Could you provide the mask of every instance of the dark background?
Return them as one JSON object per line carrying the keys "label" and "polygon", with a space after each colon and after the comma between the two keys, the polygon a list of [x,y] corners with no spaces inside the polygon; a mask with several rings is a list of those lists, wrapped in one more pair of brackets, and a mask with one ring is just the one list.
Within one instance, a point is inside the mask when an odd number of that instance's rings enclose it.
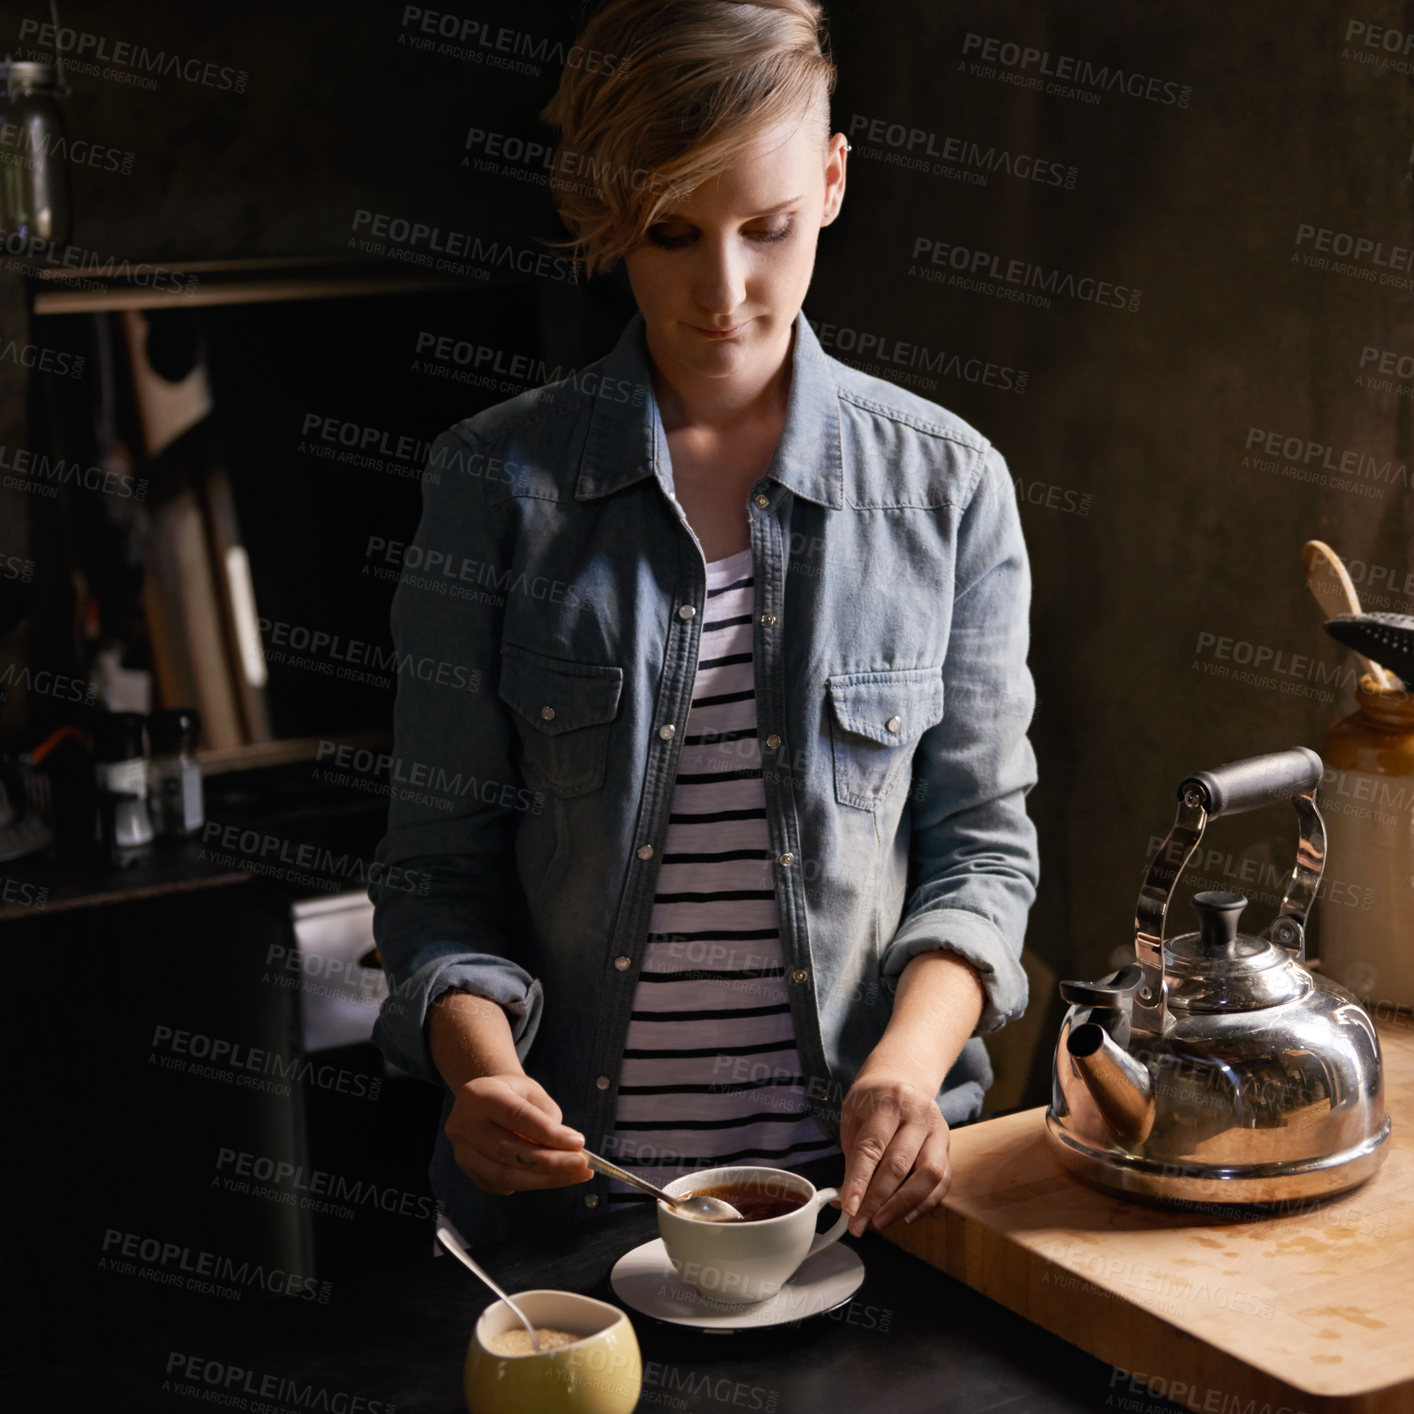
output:
{"label": "dark background", "polygon": [[[823,233],[806,315],[838,327],[833,353],[865,332],[1026,372],[1024,393],[944,374],[914,388],[974,422],[1004,453],[1017,480],[1034,581],[1031,664],[1040,701],[1031,732],[1041,774],[1029,806],[1040,831],[1043,882],[1026,939],[1035,995],[1028,1019],[997,1038],[994,1107],[1042,1103],[1057,1013],[1054,978],[1097,975],[1131,938],[1135,896],[1152,837],[1170,822],[1177,782],[1196,768],[1299,743],[1320,748],[1329,723],[1353,709],[1353,674],[1337,679],[1332,700],[1210,675],[1219,638],[1319,660],[1324,679],[1353,661],[1325,635],[1299,559],[1304,540],[1323,538],[1345,557],[1368,608],[1407,613],[1414,506],[1408,484],[1413,396],[1362,385],[1362,349],[1414,353],[1414,301],[1407,292],[1299,263],[1297,229],[1305,223],[1404,247],[1414,244],[1414,96],[1409,75],[1352,59],[1351,20],[1414,31],[1414,5],[960,4],[832,5],[829,16],[840,75],[833,120],[854,142],[842,215]],[[359,208],[525,245],[562,236],[544,191],[516,162],[497,175],[462,166],[469,128],[551,142],[535,115],[557,82],[552,64],[531,77],[412,48],[398,3],[89,3],[65,3],[63,25],[247,71],[242,94],[163,76],[155,92],[75,72],[64,108],[70,133],[134,153],[131,174],[76,170],[74,244],[137,262],[346,255]],[[427,438],[501,395],[408,374],[416,331],[429,328],[573,367],[606,351],[632,307],[622,278],[579,288],[503,274],[484,286],[417,304],[386,296],[206,314],[224,450],[247,522],[268,515],[279,530],[254,547],[257,594],[318,622],[321,604],[386,640],[387,594],[358,589],[364,525],[407,539],[417,519],[416,482],[373,474],[331,484],[295,454],[301,412],[321,406]],[[1044,310],[909,276],[914,239],[924,236],[1143,291],[1134,313],[1061,298]],[[1098,106],[975,76],[963,67],[969,32],[1120,67],[1184,89],[1186,107],[1105,91]],[[862,129],[873,118],[1076,169],[1070,189],[992,172],[982,186],[877,160]],[[1395,464],[1377,499],[1244,466],[1251,428],[1309,440]],[[0,551],[34,556],[51,610],[62,620],[66,553],[22,495],[0,491]],[[1295,822],[1274,810],[1219,823],[1209,841],[1233,854],[1290,864]],[[572,7],[533,1],[463,13],[569,44],[578,24]],[[24,371],[0,362],[0,443],[26,446]],[[21,23],[49,19],[34,2],[0,10],[0,48],[32,58]],[[54,919],[50,958],[27,953],[11,978],[64,977],[65,927]],[[335,708],[313,696],[292,705],[282,731],[306,732]],[[25,315],[21,278],[2,271],[6,338]],[[23,625],[0,643],[4,663],[47,651]],[[392,705],[385,694],[333,726],[373,725]],[[0,718],[7,739],[24,736],[13,710]],[[1328,872],[1344,878],[1335,839]]]}

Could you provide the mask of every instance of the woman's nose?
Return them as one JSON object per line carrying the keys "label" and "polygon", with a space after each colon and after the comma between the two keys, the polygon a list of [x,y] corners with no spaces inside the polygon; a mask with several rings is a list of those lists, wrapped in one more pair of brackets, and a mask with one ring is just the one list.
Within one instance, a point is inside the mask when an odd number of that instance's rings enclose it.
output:
{"label": "woman's nose", "polygon": [[745,298],[745,261],[735,242],[729,239],[718,241],[702,241],[701,258],[695,273],[695,297],[699,305],[717,317],[725,317],[740,308]]}

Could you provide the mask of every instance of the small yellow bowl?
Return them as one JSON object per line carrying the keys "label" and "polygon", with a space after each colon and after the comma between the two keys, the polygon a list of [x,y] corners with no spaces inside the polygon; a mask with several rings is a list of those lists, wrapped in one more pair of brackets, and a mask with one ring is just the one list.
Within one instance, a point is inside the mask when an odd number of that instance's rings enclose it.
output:
{"label": "small yellow bowl", "polygon": [[538,1354],[505,1356],[494,1353],[487,1342],[520,1323],[503,1301],[495,1301],[480,1315],[469,1342],[464,1365],[464,1397],[469,1414],[630,1414],[639,1399],[642,1382],[641,1355],[634,1330],[625,1312],[609,1303],[571,1292],[543,1289],[510,1294],[534,1326],[558,1329],[581,1337],[572,1343]]}

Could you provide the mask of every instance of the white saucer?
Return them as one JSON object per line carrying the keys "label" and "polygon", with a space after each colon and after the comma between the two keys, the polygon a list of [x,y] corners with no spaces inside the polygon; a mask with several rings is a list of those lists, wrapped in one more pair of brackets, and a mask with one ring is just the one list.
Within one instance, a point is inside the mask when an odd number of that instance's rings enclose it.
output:
{"label": "white saucer", "polygon": [[619,1259],[610,1274],[610,1284],[619,1299],[636,1310],[658,1320],[715,1334],[776,1326],[830,1311],[847,1302],[863,1282],[865,1267],[857,1252],[839,1240],[808,1259],[776,1295],[754,1305],[735,1305],[704,1297],[678,1277],[660,1237],[636,1247]]}

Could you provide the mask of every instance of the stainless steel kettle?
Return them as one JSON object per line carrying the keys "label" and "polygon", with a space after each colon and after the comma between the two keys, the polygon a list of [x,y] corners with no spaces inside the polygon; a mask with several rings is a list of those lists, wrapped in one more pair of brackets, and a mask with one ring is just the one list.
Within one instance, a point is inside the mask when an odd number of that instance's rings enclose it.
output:
{"label": "stainless steel kettle", "polygon": [[[1305,922],[1324,869],[1325,829],[1314,799],[1324,768],[1317,752],[1298,747],[1197,772],[1181,783],[1175,823],[1146,871],[1135,916],[1135,961],[1095,983],[1061,982],[1059,991],[1069,1006],[1059,1034],[1046,1127],[1057,1158],[1080,1178],[1116,1194],[1142,1200],[1263,1205],[1326,1196],[1355,1186],[1376,1172],[1391,1125],[1384,1102],[1380,1046],[1372,1021],[1350,992],[1305,968]],[[1199,930],[1166,940],[1163,927],[1179,876],[1199,846],[1208,821],[1290,799],[1300,820],[1296,860],[1274,920],[1257,937],[1237,931],[1245,897],[1222,890],[1195,894]]]}

